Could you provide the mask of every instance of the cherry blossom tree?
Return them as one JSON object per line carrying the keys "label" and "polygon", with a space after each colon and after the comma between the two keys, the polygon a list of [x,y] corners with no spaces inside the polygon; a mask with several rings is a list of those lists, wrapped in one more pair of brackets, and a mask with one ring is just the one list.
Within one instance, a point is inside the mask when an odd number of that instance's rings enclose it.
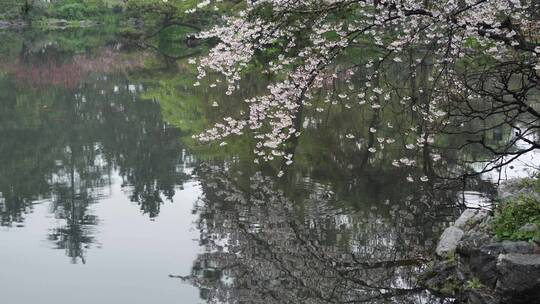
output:
{"label": "cherry blossom tree", "polygon": [[[439,160],[437,136],[442,133],[471,135],[460,147],[479,145],[495,156],[480,172],[486,172],[511,161],[513,157],[540,147],[536,134],[539,128],[538,97],[540,47],[537,31],[539,20],[537,12],[540,4],[532,0],[404,0],[400,1],[370,0],[262,0],[247,1],[240,12],[223,18],[222,23],[198,34],[198,38],[219,40],[207,56],[197,61],[200,79],[217,72],[223,75],[229,96],[240,89],[239,82],[247,67],[256,60],[262,63],[264,73],[276,80],[268,85],[267,93],[244,100],[249,105],[249,111],[239,113],[237,117],[228,117],[197,137],[203,142],[220,141],[226,145],[225,138],[249,132],[257,141],[255,150],[256,162],[282,158],[291,165],[294,155],[287,152],[287,145],[301,134],[303,113],[321,93],[329,79],[342,79],[349,84],[347,89],[337,95],[328,93],[324,98],[328,101],[346,103],[347,107],[369,106],[374,113],[382,111],[391,102],[399,101],[401,114],[413,116],[415,124],[411,129],[415,137],[407,142],[385,137],[385,129],[392,128],[391,122],[382,123],[379,128],[369,128],[378,141],[367,151],[374,153],[388,145],[403,145],[405,149],[421,152],[435,160]],[[494,147],[485,141],[485,131],[508,125],[515,133],[508,145]],[[409,85],[404,85],[404,80],[389,82],[386,74],[393,69],[407,70]],[[349,82],[347,78],[361,70],[367,75],[362,83]],[[394,166],[418,166],[414,159],[402,158],[394,161]],[[191,12],[210,7],[221,1],[202,1]],[[470,125],[478,121],[490,123],[471,132]],[[366,52],[366,43],[374,47],[374,51]],[[355,58],[342,65],[344,57]],[[502,119],[490,119],[498,114]],[[514,148],[519,141],[521,148]]]}

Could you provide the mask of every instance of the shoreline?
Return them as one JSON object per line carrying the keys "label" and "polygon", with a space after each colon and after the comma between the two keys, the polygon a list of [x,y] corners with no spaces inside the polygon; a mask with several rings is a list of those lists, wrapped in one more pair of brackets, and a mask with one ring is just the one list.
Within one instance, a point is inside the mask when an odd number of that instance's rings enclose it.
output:
{"label": "shoreline", "polygon": [[28,28],[53,29],[78,28],[85,28],[97,26],[103,24],[102,22],[90,20],[82,20],[70,21],[63,19],[50,19],[36,20],[31,22],[20,19],[15,20],[0,20],[0,30],[18,30]]}
{"label": "shoreline", "polygon": [[[466,209],[454,223],[445,229],[440,238],[434,253],[435,257],[421,277],[422,285],[435,294],[456,299],[456,303],[482,304],[530,304],[540,299],[540,240],[535,239],[527,241],[521,240],[503,240],[498,238],[493,231],[494,216],[493,211],[481,209]],[[498,191],[498,196],[502,203],[512,204],[509,200],[529,195],[538,199],[538,194],[532,189],[525,186],[524,179],[511,179],[500,184]],[[536,231],[540,228],[533,224],[525,224],[519,229]]]}

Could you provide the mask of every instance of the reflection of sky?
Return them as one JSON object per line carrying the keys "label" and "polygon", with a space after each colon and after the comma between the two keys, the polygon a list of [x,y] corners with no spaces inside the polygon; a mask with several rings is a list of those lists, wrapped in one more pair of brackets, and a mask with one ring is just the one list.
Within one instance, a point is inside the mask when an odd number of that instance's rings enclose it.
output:
{"label": "reflection of sky", "polygon": [[[481,179],[495,183],[496,183],[500,180],[502,181],[510,179],[531,177],[540,170],[540,150],[535,149],[518,157],[509,164],[497,169],[485,173],[481,175]],[[470,208],[491,208],[493,205],[493,201],[486,194],[474,191],[466,191],[457,198],[461,201],[464,201],[465,205]],[[529,144],[523,141],[516,141],[516,148],[525,150],[529,148]],[[481,162],[474,164],[473,168],[478,171],[484,169],[487,163]],[[504,162],[511,159],[514,156],[507,156],[501,159]],[[527,139],[534,141],[533,135],[529,135]],[[494,166],[490,163],[490,167]]]}
{"label": "reflection of sky", "polygon": [[471,208],[476,208],[491,209],[493,205],[492,199],[488,197],[483,193],[475,191],[465,191],[459,195],[458,196],[458,200],[463,203],[464,203],[466,207]]}
{"label": "reflection of sky", "polygon": [[[520,156],[509,164],[505,166],[500,170],[495,170],[487,173],[483,175],[483,178],[496,182],[499,178],[503,180],[515,178],[519,178],[530,177],[536,172],[540,169],[540,150],[536,149],[531,151]],[[525,149],[529,148],[529,144],[523,141],[517,141],[515,146],[519,149]],[[504,159],[505,161],[511,159],[513,156],[506,156]],[[530,140],[535,141],[535,140],[532,136],[526,136]]]}
{"label": "reflection of sky", "polygon": [[[194,183],[185,184],[183,190],[177,189],[172,204],[165,199],[165,203],[160,210],[159,216],[151,220],[141,215],[140,207],[129,201],[130,187],[120,188],[120,178],[116,175],[111,182],[112,186],[97,192],[106,194],[97,203],[90,205],[88,213],[97,216],[99,223],[91,233],[97,243],[91,244],[85,253],[86,264],[71,265],[63,250],[52,250],[53,245],[46,239],[50,228],[65,226],[65,220],[56,219],[51,215],[48,201],[34,202],[33,213],[25,215],[24,227],[16,228],[0,227],[0,291],[3,303],[15,304],[36,303],[193,303],[198,302],[198,289],[168,277],[169,274],[180,275],[189,274],[200,250],[197,240],[202,234],[191,225],[198,217],[191,212],[195,202],[201,195],[199,187]],[[395,251],[428,247],[432,239],[422,240],[426,243],[410,244],[409,237],[417,235],[421,238],[422,225],[404,226],[401,222],[413,221],[414,213],[396,213],[385,219],[377,209],[362,214],[340,213],[324,204],[313,203],[307,207],[305,228],[314,229],[327,223],[338,240],[346,232],[352,231],[346,253],[353,252],[374,259],[385,259]],[[503,178],[523,176],[531,163],[540,168],[540,154],[525,155],[503,171]],[[295,187],[306,185],[305,190],[315,197],[333,195],[332,187],[305,176]],[[367,148],[365,139],[344,140],[349,125],[335,124],[339,140],[327,142],[340,147],[344,142],[351,143],[354,147],[352,155]],[[122,86],[114,85],[101,90],[101,85],[93,88],[105,96],[107,92],[120,93],[126,90],[135,96],[149,88],[134,82]],[[227,253],[228,245],[241,246],[231,233],[214,234],[213,243]],[[60,83],[69,80],[69,84],[77,84],[76,78],[67,72],[79,72],[79,66],[52,66],[59,76],[68,75],[66,79],[58,77]],[[408,280],[410,273],[399,267],[392,279],[391,286],[407,288],[412,286]],[[314,133],[318,132],[326,121],[322,116],[312,117],[307,116],[304,127]],[[107,71],[109,66],[98,60],[87,60],[82,62],[86,70]],[[471,191],[463,195],[469,204],[483,204],[487,198],[480,193]],[[182,164],[176,165],[175,172],[191,173],[192,168],[185,167],[191,157],[182,150]],[[51,183],[69,184],[67,171],[52,175]],[[115,64],[110,67],[132,66],[114,53],[104,54],[122,64]],[[249,232],[264,232],[264,226],[256,221],[249,226]],[[93,165],[106,168],[106,161],[98,154]],[[235,280],[231,277],[223,276],[220,281],[229,286]],[[23,65],[18,72],[22,79],[28,79]],[[125,105],[111,98],[110,103],[120,109]],[[417,295],[415,303],[427,302],[428,298]],[[50,69],[40,69],[40,76],[50,74]],[[77,95],[76,99],[86,102],[86,95]],[[5,203],[0,191],[0,211]],[[486,178],[493,178],[499,175],[492,171]],[[34,79],[35,81],[48,81],[49,77]],[[342,159],[331,159],[338,165]],[[105,82],[108,76],[97,77]],[[412,256],[415,252],[411,251],[405,257]],[[114,84],[114,78],[107,85]],[[74,180],[80,180],[76,173]],[[56,165],[63,166],[60,160]]]}
{"label": "reflection of sky", "polygon": [[49,202],[43,202],[34,206],[33,212],[27,215],[24,227],[16,228],[0,227],[0,282],[3,303],[17,304],[34,303],[46,304],[51,303],[177,303],[199,303],[198,289],[168,277],[169,274],[188,274],[199,251],[198,241],[199,233],[192,225],[196,218],[191,212],[193,205],[199,194],[199,187],[194,183],[186,183],[183,190],[177,190],[172,203],[166,202],[163,206],[159,217],[151,221],[140,213],[139,207],[131,203],[120,187],[120,177],[114,176],[109,195],[98,203],[90,206],[90,211],[101,220],[94,234],[98,244],[91,244],[91,248],[86,251],[86,264],[71,264],[62,250],[51,250],[51,245],[46,239],[49,228],[63,225],[62,220],[55,219],[49,212]]}
{"label": "reflection of sky", "polygon": [[[540,151],[534,150],[521,156],[515,160],[509,165],[506,166],[501,170],[500,175],[501,179],[505,180],[506,179],[518,178],[529,177],[540,169]],[[486,178],[490,180],[497,181],[499,177],[499,171],[493,171],[487,174],[486,173]]]}

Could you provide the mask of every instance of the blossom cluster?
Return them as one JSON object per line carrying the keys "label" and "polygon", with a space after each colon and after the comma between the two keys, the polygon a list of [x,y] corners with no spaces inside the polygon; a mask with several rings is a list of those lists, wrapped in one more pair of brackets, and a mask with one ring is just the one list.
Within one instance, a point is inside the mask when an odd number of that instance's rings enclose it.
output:
{"label": "blossom cluster", "polygon": [[[455,77],[457,62],[478,50],[500,62],[508,61],[518,56],[538,70],[540,48],[524,35],[522,29],[539,23],[532,13],[536,1],[504,0],[450,0],[434,1],[412,0],[367,0],[363,1],[341,0],[260,0],[247,2],[245,10],[233,16],[225,17],[221,24],[199,34],[199,38],[217,38],[219,42],[206,57],[198,60],[199,78],[204,78],[209,71],[223,74],[227,82],[227,95],[238,89],[243,70],[262,53],[277,47],[281,51],[265,64],[264,73],[279,75],[282,80],[269,85],[267,94],[246,99],[250,112],[233,119],[229,117],[198,137],[202,141],[221,141],[232,134],[242,134],[247,127],[257,141],[255,152],[262,160],[270,160],[278,156],[291,158],[283,149],[289,140],[301,134],[300,114],[304,107],[309,106],[317,91],[324,87],[328,77],[337,78],[336,73],[330,72],[337,58],[367,39],[380,49],[375,55],[358,58],[354,65],[342,70],[351,76],[359,66],[371,69],[371,74],[362,85],[350,84],[350,90],[328,98],[328,102],[347,102],[346,106],[369,104],[372,111],[381,111],[385,102],[398,96],[402,105],[414,112],[421,130],[414,141],[403,145],[410,151],[434,143],[433,130],[449,123],[447,105],[454,101],[451,97],[466,91],[465,85]],[[429,57],[431,63],[425,85],[416,91],[389,92],[377,84],[383,64],[407,65],[413,78]],[[402,56],[404,50],[418,49],[421,55],[413,60]],[[414,160],[403,158],[393,161],[394,166],[415,166]],[[379,136],[379,144],[397,144],[395,140]],[[379,131],[372,127],[369,132],[375,134]],[[465,98],[479,98],[472,93]],[[441,155],[433,154],[433,159],[438,160]],[[370,152],[375,153],[376,147],[370,147]],[[211,1],[204,1],[206,7]],[[354,138],[351,133],[346,138]]]}

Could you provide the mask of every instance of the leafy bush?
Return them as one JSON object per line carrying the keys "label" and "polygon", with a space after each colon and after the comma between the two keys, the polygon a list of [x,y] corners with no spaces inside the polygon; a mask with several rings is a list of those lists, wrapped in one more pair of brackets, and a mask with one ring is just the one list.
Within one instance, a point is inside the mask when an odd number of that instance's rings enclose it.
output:
{"label": "leafy bush", "polygon": [[108,13],[112,13],[112,9],[109,9],[107,5],[104,1],[100,0],[83,1],[71,0],[65,0],[54,4],[50,8],[50,13],[53,17],[58,18],[70,20],[80,20],[90,18],[94,18],[98,16],[102,16]]}
{"label": "leafy bush", "polygon": [[522,226],[529,223],[535,224],[540,228],[540,200],[536,197],[532,195],[523,195],[506,202],[496,210],[493,222],[493,229],[497,238],[504,240],[525,240],[540,239],[540,230],[533,231],[518,231]]}
{"label": "leafy bush", "polygon": [[26,18],[33,18],[40,15],[44,13],[45,4],[42,2],[19,0],[0,0],[0,20],[10,20]]}
{"label": "leafy bush", "polygon": [[469,289],[475,290],[483,288],[484,286],[481,282],[479,278],[475,277],[474,276],[471,280],[467,281],[466,286]]}
{"label": "leafy bush", "polygon": [[71,4],[64,5],[60,7],[57,11],[58,16],[67,19],[72,20],[76,20],[83,19],[86,14],[86,9],[84,5],[79,3],[69,3]]}

